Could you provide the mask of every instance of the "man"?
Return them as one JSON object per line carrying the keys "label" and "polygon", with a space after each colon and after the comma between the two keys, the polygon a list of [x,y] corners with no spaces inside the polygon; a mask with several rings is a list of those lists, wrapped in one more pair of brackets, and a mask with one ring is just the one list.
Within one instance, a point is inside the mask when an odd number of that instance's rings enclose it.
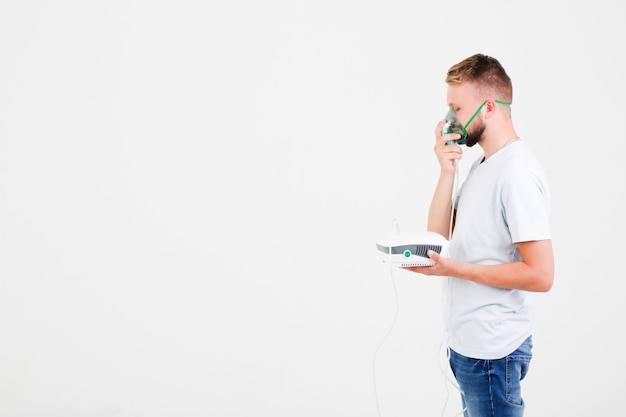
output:
{"label": "man", "polygon": [[[525,377],[532,354],[532,327],[531,292],[548,292],[553,285],[554,263],[548,218],[549,214],[550,192],[543,170],[526,145],[515,132],[511,116],[512,90],[511,80],[499,62],[492,57],[476,54],[451,67],[446,76],[448,105],[464,126],[463,133],[442,134],[445,120],[440,121],[435,132],[436,141],[434,150],[440,164],[440,174],[428,213],[428,230],[439,233],[450,240],[448,259],[432,251],[428,253],[435,266],[406,268],[421,274],[444,277],[444,335],[448,348],[450,366],[459,385],[466,417],[523,417],[524,405],[519,382]],[[473,164],[462,186],[453,200],[456,165],[462,156],[462,150],[455,142],[465,137],[468,146],[479,145],[484,153]]]}

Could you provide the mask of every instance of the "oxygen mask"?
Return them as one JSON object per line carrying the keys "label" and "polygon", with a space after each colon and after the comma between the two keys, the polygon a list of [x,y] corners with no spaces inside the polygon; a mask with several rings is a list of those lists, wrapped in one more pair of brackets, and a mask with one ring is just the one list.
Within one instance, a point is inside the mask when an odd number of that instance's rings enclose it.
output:
{"label": "oxygen mask", "polygon": [[449,141],[448,143],[455,143],[459,145],[465,145],[467,142],[467,132],[465,128],[458,118],[456,113],[453,109],[449,109],[445,117],[445,123],[442,129],[442,134],[449,134],[458,133],[461,137],[460,139],[454,140]]}

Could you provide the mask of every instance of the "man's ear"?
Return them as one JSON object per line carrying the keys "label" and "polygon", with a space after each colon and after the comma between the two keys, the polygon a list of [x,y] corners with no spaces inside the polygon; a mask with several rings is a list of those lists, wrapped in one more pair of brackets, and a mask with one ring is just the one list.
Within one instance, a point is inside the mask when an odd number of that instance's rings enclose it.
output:
{"label": "man's ear", "polygon": [[495,113],[497,104],[494,99],[487,99],[484,106],[485,112],[485,118],[489,118]]}

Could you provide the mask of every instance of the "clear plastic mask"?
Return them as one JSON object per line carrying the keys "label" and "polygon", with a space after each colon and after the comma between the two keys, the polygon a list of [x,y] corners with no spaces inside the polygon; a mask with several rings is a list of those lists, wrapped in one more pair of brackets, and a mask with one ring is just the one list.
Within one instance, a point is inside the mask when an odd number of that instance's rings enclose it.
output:
{"label": "clear plastic mask", "polygon": [[442,129],[442,134],[451,134],[456,133],[460,134],[461,138],[450,142],[453,142],[462,145],[466,144],[467,134],[465,128],[458,118],[456,113],[453,109],[449,109],[445,117],[445,123]]}

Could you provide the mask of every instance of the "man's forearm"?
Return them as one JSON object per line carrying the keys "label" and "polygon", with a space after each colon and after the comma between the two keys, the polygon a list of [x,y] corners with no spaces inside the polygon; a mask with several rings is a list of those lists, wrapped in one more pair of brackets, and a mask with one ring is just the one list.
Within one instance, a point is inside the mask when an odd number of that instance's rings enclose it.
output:
{"label": "man's forearm", "polygon": [[428,216],[428,225],[427,230],[438,233],[449,239],[452,202],[451,202],[454,183],[454,174],[446,173],[442,173],[439,178],[431,203]]}

